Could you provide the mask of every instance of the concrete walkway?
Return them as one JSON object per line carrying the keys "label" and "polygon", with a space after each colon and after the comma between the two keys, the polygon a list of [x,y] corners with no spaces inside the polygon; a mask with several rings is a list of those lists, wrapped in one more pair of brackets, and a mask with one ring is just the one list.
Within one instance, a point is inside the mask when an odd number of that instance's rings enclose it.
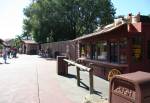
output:
{"label": "concrete walkway", "polygon": [[[23,55],[19,55],[19,58],[8,59],[8,63],[10,64],[0,64],[0,103],[81,103],[83,99],[90,92],[84,87],[88,86],[88,74],[86,73],[81,73],[81,77],[84,84],[81,88],[76,85],[76,72],[74,67],[69,67],[69,73],[70,75],[66,77],[56,75],[56,61],[54,60],[49,60],[42,58],[38,56]],[[106,81],[96,77],[94,77],[94,82],[95,90],[97,94],[98,95],[108,98],[108,87],[109,83]],[[2,58],[0,58],[0,62],[2,62]]]}

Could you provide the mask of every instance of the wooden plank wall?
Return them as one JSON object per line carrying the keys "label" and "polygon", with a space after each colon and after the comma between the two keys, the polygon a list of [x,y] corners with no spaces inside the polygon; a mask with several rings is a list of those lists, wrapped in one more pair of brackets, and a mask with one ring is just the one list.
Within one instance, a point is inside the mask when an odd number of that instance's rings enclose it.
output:
{"label": "wooden plank wall", "polygon": [[76,60],[77,56],[76,53],[77,55],[76,49],[77,51],[77,46],[75,42],[75,41],[70,40],[68,41],[63,41],[57,42],[47,43],[41,44],[41,49],[45,51],[49,48],[51,50],[52,56],[53,57],[54,57],[56,52],[59,52],[59,55],[66,55],[69,59],[74,60]]}

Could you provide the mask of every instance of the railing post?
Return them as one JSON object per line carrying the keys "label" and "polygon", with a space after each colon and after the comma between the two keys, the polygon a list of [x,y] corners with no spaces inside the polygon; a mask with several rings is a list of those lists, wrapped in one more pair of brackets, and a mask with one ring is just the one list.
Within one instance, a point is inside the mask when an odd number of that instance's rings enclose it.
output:
{"label": "railing post", "polygon": [[93,94],[94,90],[93,88],[94,88],[93,73],[93,68],[91,68],[91,70],[89,72],[89,77],[90,89],[90,94]]}
{"label": "railing post", "polygon": [[76,67],[77,69],[77,85],[80,86],[80,68]]}

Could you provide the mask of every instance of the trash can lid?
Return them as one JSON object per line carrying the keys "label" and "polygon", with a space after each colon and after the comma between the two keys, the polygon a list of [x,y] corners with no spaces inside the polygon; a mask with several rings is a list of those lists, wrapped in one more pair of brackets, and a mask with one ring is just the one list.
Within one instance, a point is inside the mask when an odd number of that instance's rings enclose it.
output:
{"label": "trash can lid", "polygon": [[145,83],[150,82],[150,73],[139,71],[137,71],[137,72],[125,74],[115,76],[114,79],[116,78],[120,79],[119,78],[126,81],[133,82],[137,84]]}

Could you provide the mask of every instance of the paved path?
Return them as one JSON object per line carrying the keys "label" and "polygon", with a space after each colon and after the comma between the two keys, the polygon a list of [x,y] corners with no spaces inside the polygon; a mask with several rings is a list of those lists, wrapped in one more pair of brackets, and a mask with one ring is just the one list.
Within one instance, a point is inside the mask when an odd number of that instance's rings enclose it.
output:
{"label": "paved path", "polygon": [[[83,97],[89,93],[89,91],[84,88],[78,87],[76,84],[76,80],[74,75],[76,74],[75,69],[74,67],[70,67],[69,70],[70,76],[66,77],[56,75],[56,61],[54,60],[48,60],[38,57],[40,56],[19,55],[19,58],[9,59],[8,62],[10,64],[0,64],[0,103],[81,103]],[[96,89],[98,94],[108,98],[108,82],[105,81],[99,78],[94,78],[95,81],[99,81],[95,86]],[[88,75],[85,73],[83,73],[81,78],[82,78],[84,83],[88,85]],[[0,62],[2,62],[2,59],[0,59]]]}

